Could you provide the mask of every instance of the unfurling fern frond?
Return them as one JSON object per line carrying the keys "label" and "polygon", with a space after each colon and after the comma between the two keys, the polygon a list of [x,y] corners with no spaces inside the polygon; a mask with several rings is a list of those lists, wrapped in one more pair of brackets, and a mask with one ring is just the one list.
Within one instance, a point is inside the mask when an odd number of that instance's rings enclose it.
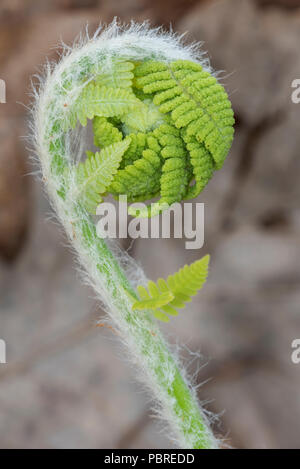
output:
{"label": "unfurling fern frond", "polygon": [[113,59],[109,68],[105,70],[99,66],[99,70],[93,70],[93,79],[84,86],[72,109],[66,111],[69,116],[69,125],[74,127],[78,121],[85,126],[88,119],[93,119],[94,141],[95,145],[103,149],[110,145],[124,141],[129,135],[130,141],[107,190],[117,198],[121,195],[126,195],[129,202],[146,201],[153,197],[161,196],[158,201],[137,211],[134,207],[129,207],[129,213],[134,216],[144,217],[155,216],[175,202],[197,197],[207,184],[215,171],[221,167],[232,143],[234,118],[230,102],[224,89],[200,64],[183,60],[172,61],[168,63],[149,60],[137,63],[119,59]]}
{"label": "unfurling fern frond", "polygon": [[191,297],[195,295],[203,286],[207,278],[209,261],[209,255],[206,256],[190,265],[186,265],[173,275],[168,276],[167,280],[159,278],[155,284],[152,280],[148,282],[148,290],[142,286],[137,287],[140,300],[135,302],[132,306],[133,310],[140,310],[149,309],[157,319],[165,322],[169,322],[169,316],[176,316],[178,313],[177,308],[184,308],[186,302],[191,301]]}
{"label": "unfurling fern frond", "polygon": [[111,182],[116,173],[123,155],[130,143],[130,137],[120,142],[118,142],[106,147],[102,151],[89,156],[84,163],[80,163],[76,170],[77,182],[77,196],[83,205],[89,212],[94,213],[96,208],[102,200],[101,194],[104,193]]}
{"label": "unfurling fern frond", "polygon": [[[154,317],[162,321],[169,321],[203,285],[207,276],[208,256],[168,277],[134,289],[132,281],[143,283],[144,276],[139,267],[120,249],[107,242],[103,233],[96,228],[94,218],[86,212],[94,213],[103,196],[110,193],[117,198],[125,194],[131,202],[144,202],[156,197],[160,200],[150,209],[144,205],[138,216],[153,216],[174,202],[196,196],[205,186],[214,171],[221,166],[231,143],[233,117],[226,94],[218,83],[194,61],[198,61],[196,49],[184,47],[175,35],[133,23],[128,28],[115,22],[86,41],[80,40],[72,50],[62,57],[57,67],[46,66],[47,74],[45,81],[35,93],[37,100],[32,113],[34,120],[33,139],[36,152],[40,157],[43,176],[58,217],[64,225],[88,279],[105,308],[147,385],[153,391],[159,407],[170,425],[173,444],[190,449],[214,449],[219,446],[210,429],[208,418],[197,402],[196,395],[177,358],[173,357]],[[91,128],[80,129],[80,125],[87,126],[89,118],[92,122],[96,152],[83,146]],[[191,61],[174,61],[177,56]],[[87,160],[79,162],[85,151]]]}

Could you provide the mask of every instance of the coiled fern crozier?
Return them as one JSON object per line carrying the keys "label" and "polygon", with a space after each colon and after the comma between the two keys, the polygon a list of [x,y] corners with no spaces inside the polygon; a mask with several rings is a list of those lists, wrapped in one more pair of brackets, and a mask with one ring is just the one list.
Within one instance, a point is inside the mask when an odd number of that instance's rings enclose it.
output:
{"label": "coiled fern crozier", "polygon": [[[101,176],[101,188],[95,183],[90,185],[90,173],[101,166],[101,157],[93,158],[90,152],[87,161],[80,165],[81,181],[85,171],[90,188],[84,199],[86,208],[93,211],[102,200],[101,193],[110,192],[116,196],[126,194],[129,201],[145,201],[160,194],[160,201],[137,214],[141,217],[155,215],[171,204],[198,196],[210,179],[215,169],[220,169],[232,143],[234,118],[230,102],[224,89],[208,71],[204,70],[201,64],[185,60],[178,60],[168,63],[150,59],[141,63],[119,58],[111,59],[109,72],[98,69],[93,80],[86,84],[69,111],[69,126],[74,128],[78,120],[85,127],[88,119],[93,119],[94,141],[95,145],[103,148],[109,159],[109,151],[114,161],[115,178]],[[114,159],[116,149],[123,148],[122,141],[128,142],[121,158]],[[95,173],[94,180],[99,179]],[[131,215],[136,213],[130,209]]]}
{"label": "coiled fern crozier", "polygon": [[[167,321],[201,288],[206,279],[209,258],[207,256],[164,280],[148,283],[142,272],[127,255],[97,233],[92,215],[107,193],[111,193],[117,198],[125,193],[131,202],[148,201],[154,197],[159,197],[158,201],[137,213],[131,208],[131,213],[142,217],[156,215],[174,202],[196,197],[203,189],[216,169],[221,168],[233,138],[233,113],[225,91],[213,75],[207,62],[203,59],[196,46],[184,46],[176,35],[150,29],[146,24],[121,27],[115,21],[105,29],[97,31],[93,38],[82,39],[64,54],[58,66],[47,66],[45,79],[41,83],[33,110],[33,137],[35,150],[41,162],[43,177],[53,205],[66,231],[90,282],[93,286],[143,376],[144,381],[155,395],[160,412],[170,425],[171,436],[182,448],[216,448],[218,445],[210,430],[207,416],[198,405],[195,392],[186,378],[177,360],[170,352],[154,318]],[[87,146],[87,122],[92,121],[96,152]]]}

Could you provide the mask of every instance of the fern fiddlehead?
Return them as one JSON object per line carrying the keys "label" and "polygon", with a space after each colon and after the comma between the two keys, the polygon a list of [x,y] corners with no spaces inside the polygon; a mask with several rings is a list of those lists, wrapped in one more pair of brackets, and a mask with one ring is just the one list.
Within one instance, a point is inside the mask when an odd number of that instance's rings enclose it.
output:
{"label": "fern fiddlehead", "polygon": [[[130,137],[131,144],[116,168],[114,180],[105,189],[116,197],[126,194],[129,202],[149,200],[159,194],[161,199],[156,203],[138,212],[138,216],[143,217],[156,215],[170,205],[181,200],[195,198],[205,187],[216,169],[220,169],[229,150],[233,139],[233,114],[230,103],[224,89],[211,74],[204,70],[201,64],[186,60],[177,60],[169,63],[147,59],[143,63],[119,59],[112,61],[109,72],[99,69],[93,80],[84,87],[70,112],[70,126],[74,127],[78,119],[85,127],[88,119],[92,119],[95,136],[94,142],[96,146],[104,147]],[[95,200],[101,201],[101,194],[90,192],[93,204],[87,201],[86,207],[94,206]],[[136,216],[134,209],[130,208],[129,213]]]}
{"label": "fern fiddlehead", "polygon": [[[91,214],[107,192],[117,196],[125,193],[131,201],[146,200],[161,196],[155,206],[138,215],[151,216],[162,210],[164,205],[197,195],[209,180],[214,170],[220,168],[231,144],[233,118],[229,102],[223,89],[210,74],[206,64],[199,62],[193,50],[183,47],[177,38],[136,25],[123,29],[114,23],[101,34],[85,42],[64,57],[54,70],[49,70],[45,81],[41,86],[34,110],[34,142],[50,197],[84,268],[99,297],[119,331],[133,358],[143,371],[145,381],[154,393],[179,445],[186,448],[215,448],[217,444],[209,428],[208,421],[198,404],[193,390],[181,373],[180,366],[169,351],[153,316],[163,320],[176,313],[205,282],[208,259],[184,269],[165,281],[161,279],[148,285],[149,292],[137,283],[145,284],[143,273],[139,282],[133,280],[126,255],[111,247],[97,233]],[[82,141],[88,120],[93,120],[94,143],[100,149],[94,153],[89,150],[84,160]]]}

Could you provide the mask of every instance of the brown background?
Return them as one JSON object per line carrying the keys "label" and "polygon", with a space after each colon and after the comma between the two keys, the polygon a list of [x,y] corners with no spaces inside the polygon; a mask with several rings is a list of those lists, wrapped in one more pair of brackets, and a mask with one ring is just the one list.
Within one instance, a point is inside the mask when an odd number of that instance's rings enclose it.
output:
{"label": "brown background", "polygon": [[[207,383],[199,387],[199,396],[219,418],[215,423],[215,432],[233,446],[243,448],[300,448],[300,367],[291,363],[291,341],[300,337],[300,270],[299,151],[300,145],[299,118],[300,106],[291,102],[291,81],[300,77],[300,0],[224,0],[220,1],[174,0],[61,0],[0,0],[0,77],[7,83],[7,104],[0,104],[0,336],[7,341],[8,365],[0,365],[0,448],[161,448],[170,446],[160,425],[150,417],[148,399],[136,383],[130,366],[122,360],[122,351],[113,332],[105,328],[95,328],[95,320],[103,315],[93,301],[93,293],[81,284],[61,230],[47,218],[50,210],[40,182],[30,175],[35,169],[30,162],[23,137],[28,133],[26,121],[31,77],[45,61],[45,56],[56,59],[55,46],[61,38],[69,44],[88,22],[92,32],[100,21],[110,21],[116,15],[124,21],[150,19],[152,25],[172,25],[175,31],[188,31],[190,40],[203,40],[214,68],[225,71],[222,79],[232,99],[237,121],[235,142],[224,168],[216,175],[199,199],[206,203],[205,246],[200,252],[184,250],[184,240],[137,240],[129,251],[144,267],[149,278],[167,274],[209,251],[213,255],[209,282],[190,308],[165,329],[172,342],[186,344],[183,354],[196,384]],[[200,362],[191,360],[199,350],[203,356]]]}

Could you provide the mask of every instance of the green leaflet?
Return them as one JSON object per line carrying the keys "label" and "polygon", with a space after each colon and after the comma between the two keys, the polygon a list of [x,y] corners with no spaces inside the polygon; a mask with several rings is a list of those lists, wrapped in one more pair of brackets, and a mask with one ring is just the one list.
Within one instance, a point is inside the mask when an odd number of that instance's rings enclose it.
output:
{"label": "green leaflet", "polygon": [[131,88],[134,76],[133,71],[134,67],[134,63],[115,60],[108,66],[107,70],[104,70],[104,67],[99,67],[99,69],[94,71],[96,75],[95,81],[98,85],[103,86],[114,88]]}
{"label": "green leaflet", "polygon": [[150,296],[150,295],[144,287],[140,286],[139,285],[138,289],[139,297],[144,299],[143,300],[136,302],[132,307],[133,310],[154,309],[160,308],[160,307],[164,306],[172,301],[174,298],[173,294],[171,292],[161,293],[157,292],[157,295],[153,295],[153,297]]}
{"label": "green leaflet", "polygon": [[230,102],[224,89],[213,76],[203,70],[201,65],[188,61],[178,60],[168,65],[157,62],[150,62],[142,64],[135,70],[136,80],[136,86],[145,92],[154,94],[153,102],[157,105],[162,113],[170,113],[176,128],[183,128],[187,130],[188,135],[194,135],[199,142],[203,142],[215,161],[217,169],[221,167],[231,145],[233,137],[233,128],[234,120]]}
{"label": "green leaflet", "polygon": [[[129,135],[129,143],[123,153],[117,167],[105,189],[116,197],[125,194],[130,202],[138,201],[143,202],[159,196],[158,202],[136,212],[133,207],[129,207],[129,213],[135,216],[144,217],[155,216],[176,202],[197,197],[205,187],[213,175],[214,171],[221,168],[232,143],[234,118],[229,99],[222,85],[197,63],[182,60],[166,63],[149,60],[137,63],[119,58],[108,64],[102,63],[92,69],[92,76],[87,83],[71,108],[67,107],[65,112],[69,117],[68,126],[74,128],[78,120],[84,127],[89,119],[93,119],[94,144],[102,150],[114,144],[124,142]],[[100,192],[95,191],[96,183],[96,174],[92,180],[91,194],[93,194],[92,209],[98,200]],[[95,162],[90,152],[88,161]],[[89,193],[85,185],[84,193]]]}
{"label": "green leaflet", "polygon": [[203,143],[199,143],[194,136],[190,136],[185,133],[183,137],[186,144],[186,147],[189,152],[190,156],[190,162],[192,167],[193,173],[195,180],[195,185],[190,186],[186,194],[185,193],[184,199],[188,199],[192,198],[197,197],[207,184],[213,174],[214,170],[214,162],[209,151],[205,147]]}
{"label": "green leaflet", "polygon": [[101,196],[106,190],[116,173],[123,155],[130,143],[130,137],[120,142],[118,142],[106,147],[100,152],[98,152],[93,155],[90,154],[84,163],[79,164],[76,170],[78,192],[77,196],[81,203],[89,212],[94,213],[97,206],[102,200]]}
{"label": "green leaflet", "polygon": [[191,301],[191,297],[195,295],[203,286],[207,278],[209,261],[210,257],[207,255],[190,265],[186,265],[173,275],[168,276],[167,280],[159,278],[155,284],[152,280],[148,282],[148,290],[142,286],[138,286],[137,289],[139,295],[140,301],[135,302],[132,307],[135,310],[149,309],[156,318],[165,322],[169,322],[169,316],[174,316],[178,315],[177,309],[184,308],[186,302]]}
{"label": "green leaflet", "polygon": [[114,88],[103,86],[91,82],[85,86],[80,96],[76,101],[71,113],[70,114],[69,123],[72,128],[74,128],[78,119],[83,126],[87,126],[87,119],[92,119],[96,116],[109,117],[118,116],[130,111],[137,105],[137,99],[131,90],[120,88]]}

